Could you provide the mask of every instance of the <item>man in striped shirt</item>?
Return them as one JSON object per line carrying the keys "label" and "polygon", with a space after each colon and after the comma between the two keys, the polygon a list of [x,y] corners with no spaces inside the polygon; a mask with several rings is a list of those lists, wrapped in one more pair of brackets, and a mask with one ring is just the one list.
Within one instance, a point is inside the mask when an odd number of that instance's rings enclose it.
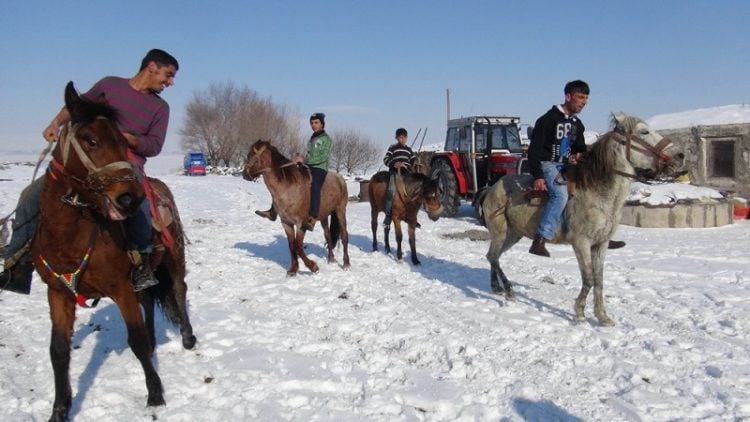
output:
{"label": "man in striped shirt", "polygon": [[407,130],[403,128],[396,129],[395,138],[398,141],[389,147],[384,158],[384,163],[389,169],[390,177],[386,197],[384,226],[389,228],[391,221],[391,214],[395,189],[395,179],[397,175],[404,171],[411,172],[417,156],[407,144],[408,138]]}
{"label": "man in striped shirt", "polygon": [[[175,58],[163,50],[153,49],[142,59],[139,71],[131,78],[108,76],[97,82],[83,97],[96,102],[103,94],[109,105],[118,111],[118,126],[130,145],[128,153],[131,162],[139,168],[143,178],[143,167],[147,159],[160,153],[164,143],[169,117],[169,104],[158,95],[167,87],[172,86],[179,66]],[[33,182],[22,194],[17,208],[12,237],[5,254],[5,270],[0,276],[0,288],[24,294],[29,294],[33,266],[25,250],[34,235],[39,211],[39,201],[44,181],[43,177]],[[138,291],[157,284],[150,267],[149,257],[153,249],[151,237],[151,218],[148,200],[144,199],[137,213],[125,221],[130,239],[140,253],[142,259],[133,276],[134,290]],[[50,142],[58,140],[60,129],[70,121],[70,114],[64,106],[42,134]]]}

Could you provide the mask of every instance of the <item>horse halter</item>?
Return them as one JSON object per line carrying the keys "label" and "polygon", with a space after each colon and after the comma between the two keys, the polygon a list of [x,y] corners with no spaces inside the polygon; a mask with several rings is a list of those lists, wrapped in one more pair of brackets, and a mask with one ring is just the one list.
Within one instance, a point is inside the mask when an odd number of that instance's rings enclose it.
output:
{"label": "horse halter", "polygon": [[657,174],[660,173],[670,160],[670,156],[662,152],[672,145],[671,139],[664,137],[656,145],[652,145],[630,132],[623,134],[614,132],[621,137],[615,137],[615,141],[626,147],[626,158],[629,162],[631,158],[631,150],[633,150],[647,156],[654,156],[654,167]]}
{"label": "horse halter", "polygon": [[[253,154],[245,165],[246,169],[252,166],[256,161],[260,162],[261,153],[262,154],[268,146],[264,145],[257,149],[258,150],[253,150]],[[263,168],[259,170],[254,172],[249,176],[254,176],[267,171],[271,169],[267,168]]]}
{"label": "horse halter", "polygon": [[[63,130],[65,135],[61,137],[62,159],[62,169],[64,170],[69,159],[71,146],[79,160],[89,172],[84,180],[65,172],[68,177],[80,183],[86,188],[94,192],[102,194],[104,188],[112,184],[120,182],[127,182],[135,180],[135,174],[133,166],[129,161],[118,161],[110,163],[100,167],[96,166],[77,141],[76,134],[82,124],[73,124],[69,122]],[[130,170],[130,174],[122,176],[108,176],[105,172],[121,170],[123,169]],[[96,119],[100,119],[109,120],[101,116]]]}

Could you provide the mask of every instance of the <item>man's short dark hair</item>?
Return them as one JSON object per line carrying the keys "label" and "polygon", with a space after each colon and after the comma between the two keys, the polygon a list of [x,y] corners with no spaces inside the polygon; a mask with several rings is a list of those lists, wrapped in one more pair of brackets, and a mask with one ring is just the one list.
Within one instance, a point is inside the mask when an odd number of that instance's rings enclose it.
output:
{"label": "man's short dark hair", "polygon": [[577,93],[581,93],[589,96],[590,92],[589,85],[585,82],[581,80],[575,80],[568,82],[565,86],[564,91],[565,95]]}
{"label": "man's short dark hair", "polygon": [[151,49],[146,55],[143,59],[141,65],[140,70],[145,69],[148,65],[152,61],[156,63],[158,67],[171,65],[175,67],[175,71],[179,69],[179,65],[177,61],[173,56],[166,52],[160,49]]}
{"label": "man's short dark hair", "polygon": [[398,128],[395,133],[395,136],[398,137],[403,135],[404,136],[408,136],[408,133],[406,129],[404,128]]}

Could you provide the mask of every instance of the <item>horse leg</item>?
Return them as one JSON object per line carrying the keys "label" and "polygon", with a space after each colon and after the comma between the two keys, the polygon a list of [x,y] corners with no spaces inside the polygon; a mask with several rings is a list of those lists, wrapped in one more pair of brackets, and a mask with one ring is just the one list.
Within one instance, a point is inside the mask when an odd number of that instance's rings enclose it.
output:
{"label": "horse leg", "polygon": [[50,356],[54,374],[55,386],[55,397],[52,414],[49,421],[67,421],[72,399],[72,392],[70,384],[69,371],[71,348],[71,341],[75,316],[75,303],[69,293],[57,291],[49,287],[48,292],[48,299],[52,324],[52,328],[50,348]]}
{"label": "horse leg", "polygon": [[490,230],[491,238],[490,245],[486,257],[490,265],[490,284],[492,292],[496,294],[502,294],[503,290],[500,285],[500,277],[503,277],[503,283],[510,289],[510,283],[505,276],[499,264],[499,258],[501,254],[501,247],[504,241],[504,238],[497,237],[494,235],[492,230]]}
{"label": "horse leg", "polygon": [[594,283],[594,279],[592,267],[591,250],[590,245],[581,245],[574,243],[573,246],[577,259],[582,278],[582,286],[579,294],[574,303],[575,321],[579,323],[585,321],[585,309],[587,297],[590,290]]}
{"label": "horse leg", "polygon": [[[148,393],[147,406],[156,406],[165,405],[161,380],[151,360],[153,351],[149,344],[150,342],[141,312],[140,306],[137,300],[136,295],[129,291],[120,294],[112,298],[117,304],[127,328],[128,334],[128,344],[143,368],[146,380],[146,385]],[[121,284],[127,289],[130,289],[130,282]]]}
{"label": "horse leg", "polygon": [[409,241],[411,252],[411,257],[413,265],[420,265],[421,263],[418,258],[416,250],[416,240],[415,236],[416,222],[416,218],[413,219],[415,220],[408,223],[408,229]]}
{"label": "horse leg", "polygon": [[606,313],[603,295],[603,272],[604,262],[608,244],[608,241],[592,247],[592,258],[594,289],[594,312],[601,325],[606,326],[614,326],[615,322]]}
{"label": "horse leg", "polygon": [[140,295],[140,303],[143,307],[145,319],[145,324],[146,330],[148,334],[149,344],[152,350],[152,355],[156,348],[154,315],[155,303],[153,298],[146,294]]}
{"label": "horse leg", "polygon": [[[346,204],[345,204],[339,208],[336,213],[336,218],[338,219],[340,230],[340,240],[343,248],[344,260],[343,268],[346,269],[350,268],[350,261],[348,251],[348,240],[349,242],[348,234],[346,214]],[[376,224],[377,227],[377,221]]]}
{"label": "horse leg", "polygon": [[[513,230],[508,230],[508,223],[504,214],[500,214],[486,219],[486,225],[490,234],[490,245],[486,257],[490,265],[490,283],[491,289],[494,294],[504,294],[507,299],[513,299],[515,296],[512,288],[512,284],[505,274],[500,266],[499,261],[500,256],[512,246],[520,240],[521,236]],[[500,283],[502,280],[502,288]]]}
{"label": "horse leg", "polygon": [[328,219],[328,216],[320,220],[321,227],[323,232],[327,247],[327,260],[329,264],[335,262],[335,259],[333,251],[332,241]]}
{"label": "horse leg", "polygon": [[393,220],[392,220],[390,225],[386,226],[384,226],[384,250],[387,254],[391,254],[391,249],[389,241],[389,237],[390,229],[394,224]]}
{"label": "horse leg", "polygon": [[[304,250],[304,244],[303,242],[305,234],[305,230],[297,230],[295,240],[295,245],[297,249],[297,255],[302,259],[304,264],[310,271],[314,273],[319,270],[318,265],[313,260],[309,259],[307,255]],[[296,258],[295,263],[296,265]]]}
{"label": "horse leg", "polygon": [[283,227],[287,238],[291,259],[290,267],[287,271],[287,276],[295,276],[299,268],[298,260],[297,247],[297,243],[296,239],[294,226],[281,222]]}
{"label": "horse leg", "polygon": [[401,225],[401,220],[397,218],[393,218],[392,222],[394,226],[397,249],[396,257],[399,262],[403,261],[403,256],[402,245],[403,235]]}
{"label": "horse leg", "polygon": [[195,345],[197,340],[193,333],[193,329],[189,317],[187,307],[187,286],[185,282],[185,277],[184,254],[180,254],[176,258],[170,254],[167,258],[166,264],[171,282],[171,293],[174,297],[176,303],[179,316],[181,334],[183,347],[186,349],[192,349]]}
{"label": "horse leg", "polygon": [[377,219],[378,213],[374,208],[371,212],[371,219],[372,241],[372,245],[373,251],[377,251],[378,250],[377,241],[377,228],[378,224]]}

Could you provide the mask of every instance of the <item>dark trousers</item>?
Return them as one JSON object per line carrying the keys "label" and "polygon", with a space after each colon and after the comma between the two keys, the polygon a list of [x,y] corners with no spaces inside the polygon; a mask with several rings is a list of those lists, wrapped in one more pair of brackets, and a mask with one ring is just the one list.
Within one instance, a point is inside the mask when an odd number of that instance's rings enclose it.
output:
{"label": "dark trousers", "polygon": [[312,180],[309,213],[310,217],[318,218],[320,206],[320,198],[322,187],[328,174],[327,170],[311,167],[310,170]]}
{"label": "dark trousers", "polygon": [[398,174],[398,170],[391,168],[389,171],[389,181],[388,186],[386,192],[386,196],[385,200],[384,211],[386,218],[390,219],[390,217],[392,210],[394,196],[395,190],[395,181]]}

